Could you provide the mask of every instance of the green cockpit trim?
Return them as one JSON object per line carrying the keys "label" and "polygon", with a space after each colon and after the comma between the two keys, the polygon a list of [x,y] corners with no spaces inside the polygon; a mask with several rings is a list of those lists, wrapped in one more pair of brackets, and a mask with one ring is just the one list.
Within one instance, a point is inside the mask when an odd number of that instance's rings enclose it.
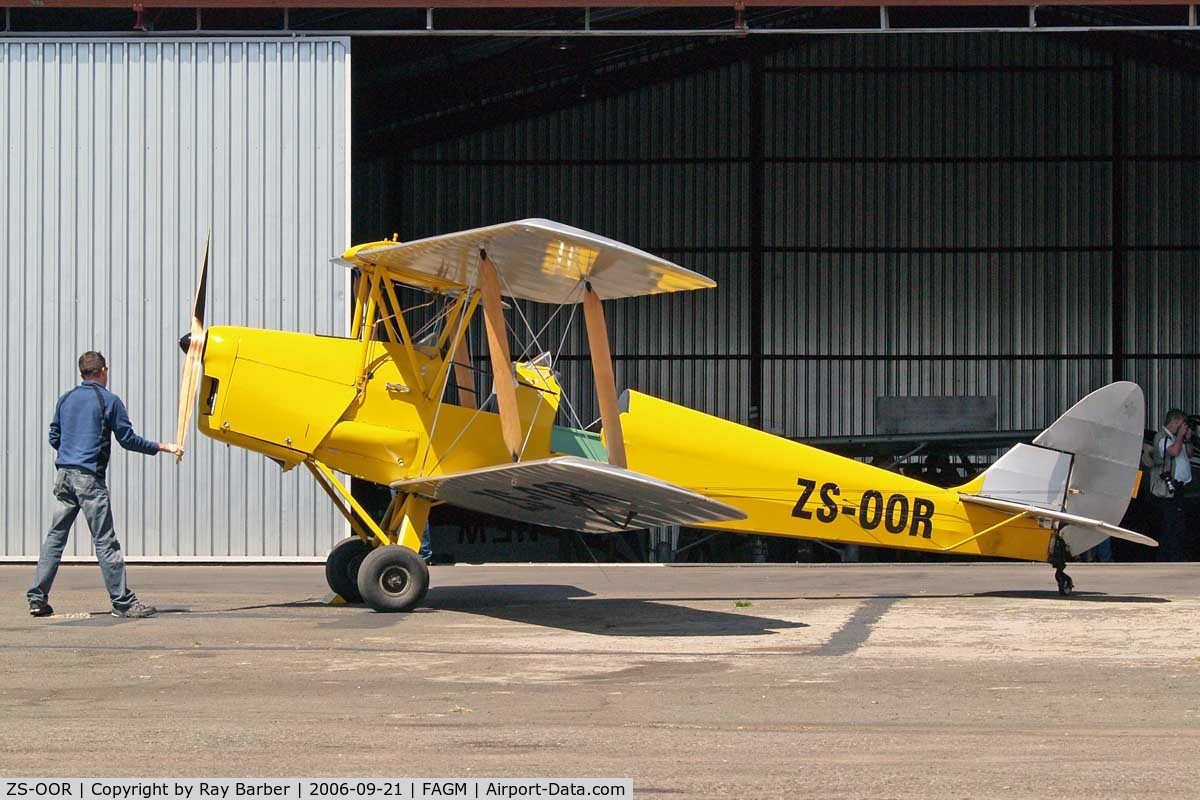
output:
{"label": "green cockpit trim", "polygon": [[607,451],[601,440],[600,434],[577,429],[554,425],[552,429],[551,438],[551,450],[558,454],[575,456],[602,463],[607,463],[608,459]]}

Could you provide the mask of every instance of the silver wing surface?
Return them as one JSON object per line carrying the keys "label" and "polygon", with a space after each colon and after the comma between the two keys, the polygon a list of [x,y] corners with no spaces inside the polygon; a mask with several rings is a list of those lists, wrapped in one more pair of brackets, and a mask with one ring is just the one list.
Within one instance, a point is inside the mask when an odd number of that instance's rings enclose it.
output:
{"label": "silver wing surface", "polygon": [[711,279],[629,245],[584,230],[548,220],[534,218],[394,244],[383,244],[356,249],[352,258],[395,272],[398,280],[406,274],[425,276],[453,287],[479,286],[479,252],[484,249],[500,274],[503,296],[553,304],[582,303],[586,280],[603,300],[713,287],[717,284]]}
{"label": "silver wing surface", "polygon": [[416,494],[472,510],[540,525],[592,533],[612,533],[671,525],[683,525],[745,519],[746,515],[740,510],[684,488],[639,473],[571,456],[560,457],[485,468],[442,476],[404,480],[391,485],[399,491]]}
{"label": "silver wing surface", "polygon": [[1035,505],[976,495],[961,493],[958,497],[965,503],[975,504],[999,510],[1015,512],[1023,512],[1036,519],[1064,523],[1069,526],[1075,526],[1093,531],[1104,537],[1110,536],[1149,546],[1158,546],[1157,541],[1145,535],[1096,519],[1084,517]]}

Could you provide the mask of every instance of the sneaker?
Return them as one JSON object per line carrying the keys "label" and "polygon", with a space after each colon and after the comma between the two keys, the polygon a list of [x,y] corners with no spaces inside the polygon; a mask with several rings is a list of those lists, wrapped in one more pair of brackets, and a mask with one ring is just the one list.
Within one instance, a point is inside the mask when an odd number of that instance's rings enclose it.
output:
{"label": "sneaker", "polygon": [[128,618],[148,618],[156,615],[158,610],[154,607],[145,605],[139,601],[135,601],[132,605],[125,609],[113,609],[112,614],[115,617]]}
{"label": "sneaker", "polygon": [[32,617],[45,617],[54,615],[54,610],[47,602],[39,600],[29,600],[29,612]]}

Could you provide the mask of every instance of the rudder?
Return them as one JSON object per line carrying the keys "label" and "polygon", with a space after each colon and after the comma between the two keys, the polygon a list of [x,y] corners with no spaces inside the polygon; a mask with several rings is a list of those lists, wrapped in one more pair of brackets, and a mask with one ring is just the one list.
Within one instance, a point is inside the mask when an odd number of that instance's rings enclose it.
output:
{"label": "rudder", "polygon": [[[1124,381],[1110,384],[1085,396],[1034,439],[1032,445],[1018,444],[1003,455],[981,476],[959,490],[983,497],[1022,503],[1118,526],[1128,506],[1139,468],[1146,405],[1141,388],[1135,383]],[[1079,525],[1067,524],[1059,531],[1071,554],[1076,556],[1098,545],[1109,533]]]}

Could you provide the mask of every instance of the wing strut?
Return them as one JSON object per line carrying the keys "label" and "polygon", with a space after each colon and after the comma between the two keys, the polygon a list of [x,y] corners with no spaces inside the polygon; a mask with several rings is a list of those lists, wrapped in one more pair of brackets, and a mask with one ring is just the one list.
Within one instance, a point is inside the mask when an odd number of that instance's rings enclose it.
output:
{"label": "wing strut", "polygon": [[488,257],[486,251],[480,250],[480,287],[483,301],[485,325],[494,379],[494,387],[500,414],[503,439],[513,461],[519,461],[522,437],[515,383],[503,314],[500,285],[495,266]]}
{"label": "wing strut", "polygon": [[453,357],[455,381],[457,386],[458,400],[458,405],[474,409],[478,408],[478,400],[476,395],[474,374],[471,368],[470,356],[465,334],[459,338]]}
{"label": "wing strut", "polygon": [[620,419],[614,372],[607,332],[606,323],[601,300],[588,281],[584,304],[584,313],[605,441],[611,465],[626,468],[627,462]]}

